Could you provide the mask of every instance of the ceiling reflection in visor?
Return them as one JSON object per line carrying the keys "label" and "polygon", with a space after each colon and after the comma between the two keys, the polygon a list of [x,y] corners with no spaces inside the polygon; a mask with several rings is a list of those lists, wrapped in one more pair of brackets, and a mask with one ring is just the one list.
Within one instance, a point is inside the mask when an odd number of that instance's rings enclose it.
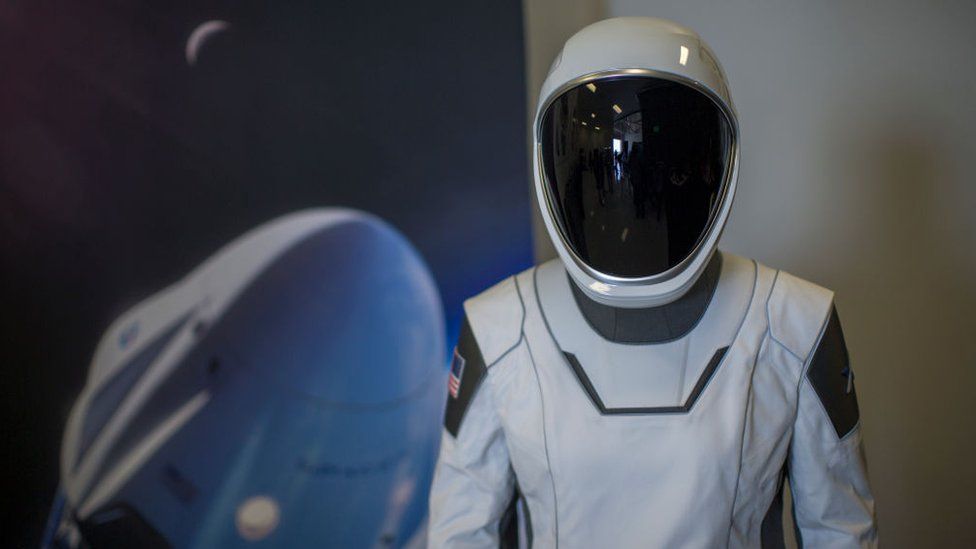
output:
{"label": "ceiling reflection in visor", "polygon": [[602,274],[625,278],[640,278],[660,274],[679,264],[693,252],[718,211],[732,154],[732,129],[723,112],[711,98],[689,86],[662,78],[628,76],[594,81],[569,89],[550,104],[542,118],[540,141],[546,191],[555,220],[568,246],[591,268]]}

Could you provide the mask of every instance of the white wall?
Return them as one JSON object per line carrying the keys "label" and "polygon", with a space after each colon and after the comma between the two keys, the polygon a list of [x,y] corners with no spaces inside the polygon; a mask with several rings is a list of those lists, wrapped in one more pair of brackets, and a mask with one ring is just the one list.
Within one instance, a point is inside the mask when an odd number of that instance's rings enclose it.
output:
{"label": "white wall", "polygon": [[[685,0],[681,2],[612,0],[604,7],[608,15],[650,15],[672,19],[696,29],[716,51],[729,76],[742,127],[742,166],[738,196],[721,247],[784,269],[834,289],[855,369],[870,470],[884,547],[949,547],[976,546],[976,373],[976,91],[976,3],[856,2],[792,3],[788,6],[765,2]],[[526,18],[527,34],[554,35],[547,26]],[[539,244],[540,258],[552,253]],[[527,7],[549,3],[526,0]]]}

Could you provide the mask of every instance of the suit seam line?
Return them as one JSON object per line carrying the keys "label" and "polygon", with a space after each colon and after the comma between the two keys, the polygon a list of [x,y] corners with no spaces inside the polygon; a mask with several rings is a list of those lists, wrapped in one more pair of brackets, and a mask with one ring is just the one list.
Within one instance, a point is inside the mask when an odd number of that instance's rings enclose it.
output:
{"label": "suit seam line", "polygon": [[[830,309],[828,309],[826,316],[822,323],[818,336],[806,358],[802,360],[801,369],[796,388],[796,407],[791,428],[793,432],[791,437],[787,460],[792,453],[792,447],[795,437],[796,425],[800,418],[800,403],[803,381],[808,380],[807,375],[815,353],[814,351],[819,345],[825,332],[830,316]],[[789,480],[794,518],[794,527],[797,531],[803,533],[796,517],[798,516],[798,509],[802,509],[799,500],[803,497],[796,492],[792,468],[790,468]],[[829,416],[824,406],[819,393],[811,382],[811,387],[814,391],[819,408],[826,417],[835,436],[837,435]]]}
{"label": "suit seam line", "polygon": [[521,333],[519,339],[500,356],[492,362],[486,366],[486,372],[493,367],[502,361],[506,356],[519,347],[522,342],[524,336]]}
{"label": "suit seam line", "polygon": [[765,304],[767,320],[767,330],[771,339],[802,363],[805,362],[805,358],[801,357],[792,349],[784,343],[777,337],[772,329],[772,316],[770,312],[770,303],[772,295],[776,288],[776,284],[782,271],[781,269],[777,269],[768,295]]}
{"label": "suit seam line", "polygon": [[[520,345],[524,337],[525,311],[525,305],[520,292],[517,276],[512,276],[511,279],[512,279],[516,289],[517,295],[519,299],[522,312],[521,315],[519,339],[498,357],[490,363],[485,366],[486,371],[497,364],[503,359],[512,351]],[[474,339],[477,343],[477,338]]]}
{"label": "suit seam line", "polygon": [[833,309],[833,301],[831,301],[831,306],[827,310],[825,316],[820,325],[818,332],[818,336],[809,350],[805,359],[803,359],[803,366],[801,372],[804,379],[809,372],[810,367],[816,354],[816,350],[819,348],[827,329]]}
{"label": "suit seam line", "polygon": [[[554,475],[549,452],[548,430],[546,426],[545,400],[536,362],[529,342],[524,332],[526,309],[517,278],[515,280],[516,290],[523,308],[523,320],[521,328],[521,337],[525,342],[526,347],[536,380],[542,418],[543,441],[550,485],[552,490],[553,508],[553,526],[555,547],[558,548],[559,544],[558,509],[558,500]],[[538,290],[535,277],[539,267],[534,267],[532,280],[533,290],[538,301]],[[539,309],[540,316],[545,320],[540,304]]]}
{"label": "suit seam line", "polygon": [[784,343],[775,337],[771,330],[768,330],[769,334],[769,339],[774,343],[784,350],[791,356],[797,359],[801,364],[801,365],[805,364],[806,360],[798,355],[792,350]]}
{"label": "suit seam line", "polygon": [[[793,408],[793,417],[790,423],[790,439],[786,446],[786,455],[783,459],[780,474],[784,477],[780,482],[790,485],[790,494],[793,499],[789,506],[796,509],[796,495],[794,491],[790,471],[790,456],[793,452],[793,440],[796,430],[796,419],[799,414],[800,406],[800,384],[803,380],[802,367],[796,389],[796,404]],[[772,318],[769,313],[769,303],[773,297],[780,271],[778,268],[769,289],[769,293],[766,297],[766,329],[763,335],[763,343],[760,347],[760,356],[765,342],[770,341],[797,359],[801,359],[796,354],[774,336],[772,328]],[[784,510],[787,502],[783,501],[784,508],[779,510],[781,514]],[[800,529],[794,521],[793,529]],[[780,486],[778,490],[784,490],[784,486]],[[783,536],[785,541],[786,534],[784,530]],[[776,499],[775,492],[772,499]]]}
{"label": "suit seam line", "polygon": [[850,430],[849,432],[842,437],[840,437],[839,442],[845,442],[849,438],[856,432],[860,430],[861,424],[861,420],[859,419]]}
{"label": "suit seam line", "polygon": [[[783,462],[780,466],[779,470],[776,474],[780,477],[777,483],[777,489],[773,491],[768,502],[763,502],[762,508],[769,509],[776,498],[778,493],[783,490],[783,485],[786,481],[786,466],[788,459],[793,436],[791,423],[789,435],[789,441],[786,447],[786,455]],[[761,355],[764,347],[770,339],[764,335],[762,344],[760,346],[760,350],[757,357]],[[760,539],[762,542],[762,525],[765,519],[765,515],[760,517]],[[780,510],[781,514],[783,510],[782,505]],[[768,336],[768,328],[766,333]]]}
{"label": "suit seam line", "polygon": [[[762,349],[761,343],[752,364],[749,379],[748,390],[746,394],[746,404],[744,408],[742,426],[740,437],[740,444],[733,498],[730,510],[728,533],[726,547],[730,547],[735,517],[735,510],[738,499],[744,452],[744,446],[746,430],[746,421],[748,417],[753,393],[753,380],[760,353]],[[752,308],[758,288],[759,276],[758,262],[752,260],[754,267],[754,281],[752,294],[734,340],[738,339],[739,334]],[[774,285],[772,283],[767,297],[767,304]]]}
{"label": "suit seam line", "polygon": [[[796,387],[796,401],[791,428],[792,432],[786,458],[788,465],[791,461],[796,430],[796,425],[799,420],[800,401],[803,382],[806,376],[806,366],[805,361],[801,365],[800,373]],[[802,533],[798,520],[798,509],[802,508],[799,502],[801,496],[796,492],[792,466],[787,466],[788,476],[787,483],[789,483],[792,501],[791,503],[795,534],[794,535],[801,538],[797,540],[799,545],[802,547]],[[771,329],[771,322],[768,322],[767,329],[772,339],[783,348],[787,348],[772,336]],[[791,355],[796,356],[791,351]]]}

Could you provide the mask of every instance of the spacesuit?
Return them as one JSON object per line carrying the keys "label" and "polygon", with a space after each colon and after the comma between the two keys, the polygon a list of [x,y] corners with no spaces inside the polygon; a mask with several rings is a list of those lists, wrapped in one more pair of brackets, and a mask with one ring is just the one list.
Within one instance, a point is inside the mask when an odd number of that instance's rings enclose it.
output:
{"label": "spacesuit", "polygon": [[518,542],[540,547],[782,547],[783,485],[791,485],[797,536],[806,547],[869,547],[877,545],[874,506],[863,455],[854,380],[831,291],[786,273],[715,248],[735,194],[739,152],[737,120],[724,75],[712,52],[692,30],[658,18],[616,18],[592,24],[568,40],[543,85],[534,131],[535,181],[542,214],[559,257],[507,279],[464,303],[465,318],[451,367],[444,433],[430,498],[429,541],[430,547],[488,547]]}

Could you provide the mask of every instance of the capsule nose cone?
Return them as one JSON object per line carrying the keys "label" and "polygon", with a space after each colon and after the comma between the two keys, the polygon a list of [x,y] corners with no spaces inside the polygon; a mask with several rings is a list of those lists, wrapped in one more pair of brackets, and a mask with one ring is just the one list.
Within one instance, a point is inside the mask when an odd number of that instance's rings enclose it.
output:
{"label": "capsule nose cone", "polygon": [[292,246],[249,284],[222,318],[218,331],[239,358],[267,380],[329,403],[372,405],[403,399],[437,373],[443,359],[444,340],[443,315],[436,286],[423,261],[402,235],[379,219],[364,214],[321,229]]}

